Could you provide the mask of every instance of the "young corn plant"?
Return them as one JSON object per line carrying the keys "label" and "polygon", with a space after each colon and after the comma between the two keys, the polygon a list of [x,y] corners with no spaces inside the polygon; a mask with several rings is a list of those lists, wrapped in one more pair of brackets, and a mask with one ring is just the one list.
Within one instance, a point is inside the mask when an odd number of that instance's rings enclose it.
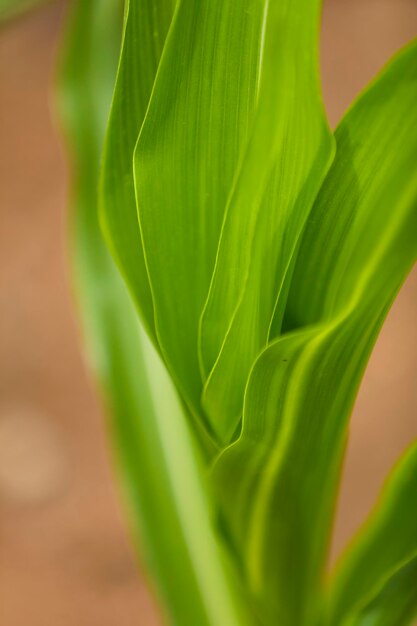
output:
{"label": "young corn plant", "polygon": [[318,67],[320,0],[125,0],[73,0],[59,78],[59,103],[73,169],[73,186],[71,230],[75,280],[90,360],[106,397],[110,429],[135,537],[162,601],[166,622],[180,626],[407,626],[417,613],[417,445],[410,446],[393,470],[372,513],[328,576],[327,555],[351,410],[368,358],[387,312],[417,256],[417,42],[399,52],[350,108],[333,134],[323,110]]}

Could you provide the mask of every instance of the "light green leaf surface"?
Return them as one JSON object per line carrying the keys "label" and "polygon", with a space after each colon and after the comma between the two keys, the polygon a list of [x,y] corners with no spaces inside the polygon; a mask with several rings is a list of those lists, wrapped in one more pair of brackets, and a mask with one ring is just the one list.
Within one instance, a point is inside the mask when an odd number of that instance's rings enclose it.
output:
{"label": "light green leaf surface", "polygon": [[343,626],[355,626],[367,619],[370,624],[387,624],[397,626],[401,617],[410,619],[417,610],[417,443],[406,454],[383,489],[378,505],[364,527],[342,557],[328,592],[328,606],[325,623]]}
{"label": "light green leaf surface", "polygon": [[[179,0],[161,61],[147,113],[135,152],[135,177],[138,211],[155,310],[155,325],[161,348],[172,374],[192,411],[203,419],[200,409],[202,382],[199,370],[197,342],[198,322],[210,284],[226,202],[251,123],[256,96],[264,11],[266,0]],[[141,53],[140,41],[135,41],[137,54]]]}
{"label": "light green leaf surface", "polygon": [[[134,536],[164,603],[167,621],[178,626],[251,626],[253,622],[245,601],[234,583],[234,573],[213,532],[207,492],[194,442],[176,393],[165,369],[140,324],[132,302],[101,237],[97,213],[97,187],[99,158],[115,75],[122,23],[122,6],[114,0],[76,0],[71,12],[59,80],[59,105],[71,153],[73,176],[71,245],[75,274],[75,287],[87,341],[89,359],[98,379],[108,408],[109,422],[119,469],[130,509]],[[141,623],[141,616],[132,616],[132,624]]]}
{"label": "light green leaf surface", "polygon": [[201,322],[201,351],[205,374],[210,373],[203,393],[203,405],[221,439],[229,442],[242,413],[243,395],[249,372],[255,358],[266,345],[275,308],[281,316],[285,306],[285,292],[283,286],[306,219],[332,159],[333,139],[327,125],[321,100],[317,51],[321,2],[317,0],[270,1],[266,15],[259,97],[253,129],[230,196],[210,291]]}
{"label": "light green leaf surface", "polygon": [[142,314],[143,323],[155,341],[154,317],[152,297],[144,257],[137,215],[133,175],[133,152],[146,111],[168,28],[171,23],[175,0],[126,0],[124,31],[121,55],[105,144],[101,176],[100,211],[101,221],[107,242],[118,265]]}
{"label": "light green leaf surface", "polygon": [[284,325],[287,334],[271,343],[254,364],[245,395],[243,430],[239,440],[221,455],[213,469],[213,480],[217,483],[221,519],[228,539],[233,542],[244,576],[265,622],[288,626],[314,624],[319,614],[320,590],[349,416],[361,377],[381,324],[399,288],[417,257],[417,45],[413,44],[398,56],[355,104],[336,131],[337,155],[309,218],[292,280]]}

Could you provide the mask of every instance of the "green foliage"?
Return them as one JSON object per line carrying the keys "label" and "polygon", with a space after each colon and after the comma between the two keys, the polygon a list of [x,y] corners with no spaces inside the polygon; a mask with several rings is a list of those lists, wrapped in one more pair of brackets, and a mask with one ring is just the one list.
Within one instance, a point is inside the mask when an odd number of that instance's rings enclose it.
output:
{"label": "green foliage", "polygon": [[210,504],[207,497],[200,456],[184,418],[180,403],[164,367],[141,326],[127,291],[107,251],[99,229],[97,205],[99,158],[116,70],[122,22],[122,5],[111,0],[78,0],[71,11],[59,77],[58,104],[71,156],[73,183],[71,223],[71,249],[73,258],[75,291],[82,315],[83,329],[87,344],[87,356],[100,384],[109,417],[109,427],[114,443],[120,476],[130,511],[133,535],[162,596],[173,624],[183,626],[226,624],[233,626],[246,625],[245,605],[237,601],[232,569],[210,525]]}
{"label": "green foliage", "polygon": [[[123,30],[119,0],[76,0],[70,22],[60,81],[60,102],[74,169],[72,236],[76,286],[90,356],[107,400],[115,449],[143,555],[166,606],[169,622],[183,626],[407,626],[417,611],[417,448],[412,446],[392,474],[376,508],[328,580],[324,572],[351,407],[374,342],[393,299],[417,257],[417,43],[398,54],[346,114],[334,134],[328,128],[321,100],[317,58],[320,0],[126,0]],[[115,87],[104,148],[99,191],[100,219],[106,241],[128,288],[122,282],[100,236],[97,206],[98,165],[113,83]]]}

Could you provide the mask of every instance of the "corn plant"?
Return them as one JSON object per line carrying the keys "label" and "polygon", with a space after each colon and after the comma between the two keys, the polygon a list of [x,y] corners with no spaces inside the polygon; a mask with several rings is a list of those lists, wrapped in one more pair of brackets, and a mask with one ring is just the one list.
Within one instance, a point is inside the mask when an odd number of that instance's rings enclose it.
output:
{"label": "corn plant", "polygon": [[322,103],[318,66],[320,0],[126,0],[124,11],[120,0],[75,0],[71,9],[59,80],[59,103],[73,170],[71,233],[75,281],[91,364],[100,382],[108,408],[109,426],[135,537],[163,604],[166,622],[186,626],[406,626],[417,612],[417,446],[411,446],[394,468],[371,515],[343,553],[334,571],[327,572],[328,550],[351,409],[368,359],[386,314],[417,255],[417,43],[399,52],[353,104],[333,133],[329,128]]}

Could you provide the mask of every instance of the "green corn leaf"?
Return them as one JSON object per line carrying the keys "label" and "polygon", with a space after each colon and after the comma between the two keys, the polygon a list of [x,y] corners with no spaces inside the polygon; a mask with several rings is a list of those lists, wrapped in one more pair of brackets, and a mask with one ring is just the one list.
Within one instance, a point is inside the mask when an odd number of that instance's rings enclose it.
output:
{"label": "green corn leaf", "polygon": [[141,312],[143,321],[148,331],[155,340],[153,302],[144,257],[137,215],[133,176],[133,152],[145,114],[166,35],[173,13],[174,0],[127,0],[122,49],[105,145],[101,178],[101,205],[100,209],[101,221],[107,242]]}
{"label": "green corn leaf", "polygon": [[[382,492],[378,505],[366,524],[342,558],[335,575],[335,579],[330,587],[326,623],[347,626],[355,625],[367,619],[372,624],[391,624],[397,626],[399,621],[392,619],[394,614],[404,615],[404,619],[409,619],[417,609],[417,496],[417,443],[408,452],[393,473]],[[415,577],[410,584],[412,573]]]}
{"label": "green corn leaf", "polygon": [[[61,108],[71,150],[74,176],[72,239],[76,286],[91,361],[107,401],[116,455],[131,511],[134,532],[172,624],[180,626],[406,626],[415,612],[416,539],[415,473],[417,445],[411,450],[392,477],[377,511],[355,541],[328,589],[324,584],[325,563],[350,410],[371,349],[385,315],[417,255],[417,119],[417,43],[410,46],[393,61],[350,110],[336,132],[337,157],[326,177],[334,148],[320,102],[316,50],[320,0],[210,0],[126,1],[121,56],[107,135],[100,189],[101,220],[109,246],[128,286],[127,291],[101,239],[97,211],[98,166],[123,28],[120,0],[76,0],[70,24],[60,86]],[[200,453],[214,454],[209,436],[228,443],[238,428],[243,407],[242,434],[217,457],[208,476]]]}
{"label": "green corn leaf", "polygon": [[361,611],[359,615],[352,621],[352,626],[410,626],[417,615],[417,558],[415,558],[399,569],[386,583],[376,597],[371,600]]}
{"label": "green corn leaf", "polygon": [[[226,202],[253,116],[256,95],[264,13],[267,0],[179,0],[159,68],[149,106],[135,152],[135,177],[138,211],[155,310],[155,325],[161,348],[172,374],[192,411],[203,419],[200,409],[202,382],[199,370],[197,339],[199,319],[210,284]],[[135,40],[136,54],[140,54],[140,42]]]}
{"label": "green corn leaf", "polygon": [[290,288],[284,324],[287,334],[273,342],[258,358],[252,370],[245,395],[242,435],[218,459],[213,471],[213,480],[217,483],[221,522],[238,558],[244,578],[266,623],[278,623],[282,626],[314,624],[320,611],[320,588],[347,430],[347,422],[363,371],[382,322],[399,288],[417,257],[417,119],[415,105],[417,98],[417,45],[413,44],[398,56],[353,106],[336,131],[337,155],[310,215],[302,241]]}
{"label": "green corn leaf", "polygon": [[234,572],[211,527],[210,506],[196,448],[176,393],[163,365],[140,325],[133,304],[104,244],[99,227],[97,211],[97,190],[99,158],[114,80],[122,26],[122,8],[120,2],[113,0],[76,0],[71,13],[59,80],[59,107],[70,148],[73,174],[71,245],[75,274],[75,286],[88,346],[88,356],[100,384],[108,408],[109,424],[122,479],[131,511],[134,535],[157,586],[166,608],[170,623],[180,626],[253,625],[249,609],[234,581]]}
{"label": "green corn leaf", "polygon": [[270,2],[266,17],[259,99],[252,133],[230,197],[209,295],[201,321],[201,352],[206,373],[211,372],[204,389],[203,404],[222,440],[229,441],[235,430],[242,412],[243,395],[249,372],[255,358],[266,345],[275,308],[281,314],[285,305],[283,285],[306,219],[332,159],[333,139],[327,125],[321,100],[317,56],[319,21],[321,2],[317,0]]}
{"label": "green corn leaf", "polygon": [[[129,0],[125,4],[125,15],[122,48],[108,127],[105,141],[99,193],[99,215],[105,237],[113,256],[125,279],[140,312],[142,320],[156,347],[159,347],[155,332],[153,297],[151,293],[138,219],[133,176],[133,152],[144,119],[163,47],[174,9],[174,0],[145,1]],[[211,456],[213,446],[200,421],[194,419],[193,424],[206,455]]]}

